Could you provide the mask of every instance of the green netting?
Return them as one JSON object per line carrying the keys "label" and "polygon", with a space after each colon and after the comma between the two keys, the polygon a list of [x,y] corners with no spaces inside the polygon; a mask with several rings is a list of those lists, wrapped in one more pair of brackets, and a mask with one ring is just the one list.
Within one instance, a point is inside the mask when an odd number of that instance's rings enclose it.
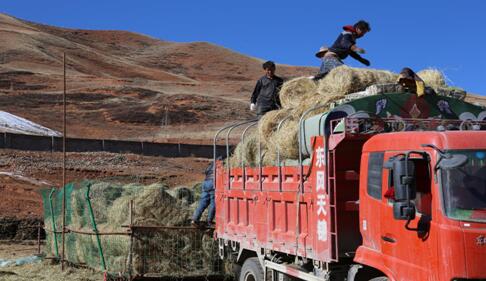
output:
{"label": "green netting", "polygon": [[[66,212],[65,259],[69,262],[115,273],[138,275],[153,275],[169,277],[183,277],[221,274],[221,264],[217,254],[217,246],[210,232],[187,227],[193,211],[197,204],[194,200],[194,191],[188,188],[181,188],[169,190],[167,186],[159,183],[146,186],[137,184],[119,185],[111,183],[85,181],[80,183],[66,185]],[[50,201],[51,190],[44,190],[42,194],[44,203],[44,217],[47,236],[45,252],[51,256],[56,256],[56,237],[60,256],[62,245],[62,235],[52,233],[54,229],[62,231],[62,190],[55,190]],[[132,236],[129,231],[130,219],[136,227],[132,229]],[[133,208],[130,217],[130,204],[132,200]],[[86,196],[89,187],[89,201]],[[99,235],[95,235],[95,226]],[[92,212],[88,206],[91,202]]]}
{"label": "green netting", "polygon": [[[62,250],[62,233],[56,233],[62,231],[62,202],[64,190],[52,188],[53,189],[47,189],[40,191],[43,199],[44,211],[44,223],[46,230],[46,249],[53,257],[59,257]],[[73,184],[67,184],[65,190],[68,199],[72,194],[73,188]],[[66,214],[71,213],[72,209],[69,199],[66,203]],[[71,223],[71,216],[66,216],[66,224]]]}

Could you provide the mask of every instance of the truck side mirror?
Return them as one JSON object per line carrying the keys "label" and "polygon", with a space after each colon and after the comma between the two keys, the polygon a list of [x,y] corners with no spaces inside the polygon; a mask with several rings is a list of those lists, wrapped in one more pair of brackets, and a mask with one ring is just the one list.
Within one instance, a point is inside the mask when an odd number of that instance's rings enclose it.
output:
{"label": "truck side mirror", "polygon": [[407,220],[409,221],[414,219],[416,211],[414,203],[412,202],[416,197],[416,184],[415,165],[413,161],[404,155],[398,155],[391,158],[384,164],[384,168],[389,169],[390,173],[388,182],[389,188],[393,185],[394,191],[393,213],[394,219],[401,220]]}
{"label": "truck side mirror", "polygon": [[398,201],[406,200],[404,201],[414,200],[416,197],[416,187],[415,166],[413,161],[409,159],[405,160],[405,158],[400,158],[393,161],[393,183],[395,191],[395,199]]}
{"label": "truck side mirror", "polygon": [[415,206],[413,202],[401,201],[395,201],[393,204],[393,211],[394,219],[399,220],[411,220],[415,219],[415,215],[416,211]]}

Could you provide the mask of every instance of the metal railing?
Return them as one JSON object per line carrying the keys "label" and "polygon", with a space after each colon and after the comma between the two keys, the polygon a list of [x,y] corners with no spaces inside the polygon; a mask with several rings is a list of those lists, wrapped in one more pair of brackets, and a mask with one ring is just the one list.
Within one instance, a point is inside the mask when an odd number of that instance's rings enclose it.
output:
{"label": "metal railing", "polygon": [[[248,121],[237,123],[232,126],[229,128],[228,129],[226,136],[226,151],[228,176],[228,189],[231,189],[231,164],[229,160],[229,138],[231,134],[231,133],[235,128],[248,124],[257,124],[258,120],[252,120]],[[259,154],[259,163],[260,161],[260,152]],[[259,140],[259,148],[260,146],[260,138]]]}
{"label": "metal railing", "polygon": [[[246,167],[245,162],[242,157],[241,162],[242,172],[243,190],[247,189],[246,188]],[[242,133],[241,138],[241,142],[244,143],[245,137],[246,134],[248,130],[252,127],[253,127],[259,123],[256,122],[246,127]],[[260,158],[260,155],[259,156]]]}
{"label": "metal railing", "polygon": [[[258,122],[258,119],[255,119],[251,120],[240,122],[226,126],[218,130],[213,139],[213,174],[216,183],[217,173],[217,169],[216,160],[218,159],[217,150],[216,148],[219,135],[223,132],[227,130],[231,130],[227,133],[226,142],[226,159],[228,159],[228,165],[229,163],[229,135],[233,129],[233,128],[247,124],[251,123]],[[229,170],[228,174],[230,175],[230,171]]]}

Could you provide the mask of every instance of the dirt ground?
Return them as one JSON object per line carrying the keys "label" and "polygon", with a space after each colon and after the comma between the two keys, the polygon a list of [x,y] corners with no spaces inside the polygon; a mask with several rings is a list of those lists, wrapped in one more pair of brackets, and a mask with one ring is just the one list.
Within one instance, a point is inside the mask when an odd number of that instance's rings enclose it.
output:
{"label": "dirt ground", "polygon": [[63,272],[61,269],[59,264],[46,260],[41,262],[19,266],[9,266],[4,268],[0,268],[0,281],[33,281],[31,280],[40,281],[63,281],[67,280],[74,281],[99,281],[103,280],[103,273],[83,268],[77,268],[67,267]]}
{"label": "dirt ground", "polygon": [[[38,253],[38,246],[37,241],[32,240],[16,241],[18,242],[10,241],[4,241],[0,240],[0,259],[16,259],[20,257],[29,256],[33,255]],[[42,247],[44,245],[41,245],[41,249]]]}
{"label": "dirt ground", "polygon": [[[45,260],[37,263],[18,266],[13,265],[4,267],[0,267],[0,281],[41,280],[47,280],[52,281],[63,280],[80,281],[103,280],[103,274],[101,273],[86,269],[66,267],[65,271],[61,271],[60,265],[49,260]],[[11,260],[34,255],[38,253],[37,241],[24,241],[20,242],[4,241],[0,241],[0,260],[5,259]]]}

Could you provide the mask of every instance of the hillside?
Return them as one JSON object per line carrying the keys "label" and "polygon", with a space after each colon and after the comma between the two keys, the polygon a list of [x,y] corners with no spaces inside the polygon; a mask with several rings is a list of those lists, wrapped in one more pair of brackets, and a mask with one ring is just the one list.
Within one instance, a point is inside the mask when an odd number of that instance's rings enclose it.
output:
{"label": "hillside", "polygon": [[[262,61],[206,42],[178,43],[160,40],[136,33],[121,31],[102,31],[59,28],[20,20],[0,13],[0,35],[3,39],[0,43],[0,109],[33,121],[56,131],[62,131],[62,61],[63,51],[67,56],[68,119],[68,134],[72,137],[127,139],[141,139],[155,141],[209,142],[216,130],[224,124],[251,118],[254,114],[248,110],[248,102],[256,80],[262,75],[261,65]],[[286,78],[315,74],[317,68],[278,65],[277,74]],[[468,101],[486,104],[486,97],[470,95]]]}
{"label": "hillside", "polygon": [[[0,45],[0,107],[4,110],[56,130],[61,130],[62,72],[62,53],[67,52],[68,134],[74,137],[90,137],[161,140],[169,138],[189,138],[193,141],[210,139],[213,131],[223,123],[251,118],[252,114],[248,109],[248,101],[256,79],[262,75],[261,60],[243,55],[222,47],[203,42],[179,43],[158,40],[144,35],[122,31],[107,31],[77,30],[53,27],[20,20],[0,13],[0,35],[3,39]],[[310,75],[316,71],[312,68],[278,65],[277,73],[284,77]]]}

